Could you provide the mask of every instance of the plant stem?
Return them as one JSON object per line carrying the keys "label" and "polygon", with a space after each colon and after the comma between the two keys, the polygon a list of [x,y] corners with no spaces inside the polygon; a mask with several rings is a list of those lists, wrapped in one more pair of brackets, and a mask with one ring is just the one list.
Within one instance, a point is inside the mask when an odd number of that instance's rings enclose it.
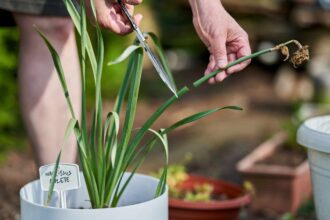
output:
{"label": "plant stem", "polygon": [[228,64],[225,68],[221,69],[218,69],[203,77],[199,79],[193,83],[194,87],[198,87],[202,84],[207,81],[211,78],[217,75],[217,74],[238,64],[248,60],[259,56],[267,53],[272,52],[272,48],[268,48],[268,49],[263,50],[240,58]]}
{"label": "plant stem", "polygon": [[299,48],[302,48],[302,45],[296,40],[291,40],[284,43],[278,45],[272,48],[265,49],[246,56],[240,58],[228,64],[225,68],[216,70],[205,76],[199,79],[193,83],[194,87],[198,87],[206,81],[213,77],[219,73],[232,67],[238,64],[248,60],[262,55],[268,53],[273,52],[277,50],[280,50],[281,48],[290,44],[293,43]]}

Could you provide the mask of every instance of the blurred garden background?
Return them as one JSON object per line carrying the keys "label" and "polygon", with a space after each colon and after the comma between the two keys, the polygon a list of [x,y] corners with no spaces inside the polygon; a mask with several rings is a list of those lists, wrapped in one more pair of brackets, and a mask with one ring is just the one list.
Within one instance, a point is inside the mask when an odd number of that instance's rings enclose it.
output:
{"label": "blurred garden background", "polygon": [[[329,99],[330,81],[330,2],[325,0],[221,0],[229,12],[248,33],[253,51],[263,49],[291,39],[296,39],[310,47],[311,59],[309,63],[295,70],[289,63],[283,62],[283,56],[274,53],[253,61],[247,69],[226,79],[223,83],[212,85],[205,85],[197,89],[168,110],[167,114],[154,127],[159,128],[167,126],[185,116],[201,110],[228,105],[236,105],[244,108],[243,112],[220,112],[195,124],[187,126],[169,135],[171,164],[184,164],[189,172],[227,180],[242,184],[246,183],[244,176],[237,169],[237,163],[264,141],[281,131],[288,135],[288,145],[294,145],[296,129],[301,121],[313,115],[330,113]],[[0,219],[6,220],[19,219],[19,187],[37,177],[32,151],[20,115],[20,108],[18,104],[18,91],[17,74],[19,34],[16,27],[0,27]],[[190,84],[202,75],[208,62],[208,51],[199,39],[192,25],[192,16],[187,0],[167,1],[145,0],[136,10],[144,15],[141,30],[155,32],[161,39],[178,87]],[[137,127],[165,100],[171,95],[159,79],[150,63],[145,62],[140,103],[138,108]],[[289,210],[281,212],[266,208],[257,210],[251,209],[243,210],[241,219],[266,220],[289,219],[316,220],[311,199],[306,199],[300,207],[293,212]],[[114,97],[126,68],[124,64],[111,67],[105,66],[103,85],[105,108],[112,106]],[[130,43],[134,38],[134,34],[124,37],[115,36],[108,32],[104,32],[106,45],[105,60],[109,61],[118,56]],[[148,173],[162,166],[162,153],[156,150],[142,168],[142,172]],[[282,165],[288,163],[296,158],[289,149],[286,157],[281,155]],[[305,159],[306,154],[300,146],[294,146]],[[254,188],[254,197],[258,197],[258,189]],[[94,99],[91,93],[89,100]]]}

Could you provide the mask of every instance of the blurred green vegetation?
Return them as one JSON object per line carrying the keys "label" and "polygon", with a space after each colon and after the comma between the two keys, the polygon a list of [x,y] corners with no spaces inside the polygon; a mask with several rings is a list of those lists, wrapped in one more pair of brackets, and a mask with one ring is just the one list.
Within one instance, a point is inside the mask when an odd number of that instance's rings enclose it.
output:
{"label": "blurred green vegetation", "polygon": [[[126,70],[127,61],[124,61],[122,64],[109,66],[106,64],[110,61],[113,60],[123,52],[128,45],[130,45],[134,38],[134,35],[124,36],[118,36],[108,31],[103,31],[103,35],[105,44],[104,72],[102,80],[102,89],[103,97],[108,100],[115,97],[119,88],[122,78]],[[94,95],[93,90],[94,92],[94,80],[91,72],[91,68],[89,66],[88,71],[86,76],[87,82],[87,106],[93,106]],[[92,39],[96,36],[91,35]]]}
{"label": "blurred green vegetation", "polygon": [[18,52],[18,47],[19,37],[17,29],[13,28],[1,28],[0,31],[0,100],[0,160],[3,159],[4,155],[3,153],[9,149],[16,149],[21,147],[24,140],[24,134],[20,117],[19,112],[18,97],[17,74]]}
{"label": "blurred green vegetation", "polygon": [[[194,56],[200,56],[207,52],[207,50],[198,37],[193,26],[192,21],[192,15],[191,10],[189,6],[188,1],[184,0],[175,1],[167,2],[169,1],[150,0],[150,4],[153,11],[154,10],[160,32],[160,35],[162,39],[162,42],[165,48],[178,48],[183,49],[189,53]],[[208,59],[208,55],[206,58]]]}

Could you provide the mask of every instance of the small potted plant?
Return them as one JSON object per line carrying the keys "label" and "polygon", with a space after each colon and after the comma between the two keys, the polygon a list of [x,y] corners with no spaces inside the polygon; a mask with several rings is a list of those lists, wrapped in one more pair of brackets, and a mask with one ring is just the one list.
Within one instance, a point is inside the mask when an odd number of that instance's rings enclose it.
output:
{"label": "small potted plant", "polygon": [[[242,188],[236,184],[216,179],[204,177],[203,176],[191,175],[187,173],[185,167],[181,165],[173,165],[168,167],[168,176],[167,181],[169,188],[169,220],[194,220],[215,219],[224,220],[229,219],[233,220],[238,219],[239,214],[241,209],[249,204],[251,200],[250,194],[248,193]],[[163,171],[161,170],[157,176],[159,177]]]}
{"label": "small potted plant", "polygon": [[[65,133],[64,143],[70,132],[74,132],[78,143],[78,151],[83,175],[81,188],[68,193],[66,200],[54,193],[59,173],[61,150],[58,156],[53,169],[46,174],[50,175],[48,192],[42,191],[40,180],[33,181],[22,188],[20,192],[22,220],[46,219],[50,220],[61,219],[74,219],[87,220],[98,219],[129,220],[138,218],[145,220],[168,220],[168,201],[166,183],[167,176],[168,150],[167,134],[178,127],[195,121],[224,109],[241,110],[239,107],[231,106],[211,109],[188,116],[166,128],[156,131],[150,128],[158,118],[173,104],[194,88],[198,87],[223,70],[255,57],[278,50],[286,52],[287,45],[294,44],[298,46],[298,50],[291,59],[294,63],[306,61],[306,48],[301,46],[297,41],[292,40],[273,48],[266,49],[239,59],[229,64],[226,68],[217,70],[195,81],[190,89],[186,86],[178,90],[153,113],[139,129],[133,129],[142,74],[142,68],[144,48],[136,41],[129,47],[114,61],[108,64],[112,65],[118,63],[129,57],[129,61],[126,72],[117,96],[113,111],[108,113],[103,122],[103,114],[101,89],[104,55],[104,47],[101,31],[95,21],[96,43],[97,47],[93,48],[87,29],[84,1],[79,4],[70,0],[63,0],[66,6],[78,33],[80,49],[81,79],[82,93],[82,118],[80,122],[76,117],[72,105],[60,59],[47,37],[40,33],[51,53],[64,94],[71,112],[72,118],[69,122]],[[158,140],[164,151],[165,164],[162,174],[159,179],[135,173],[153,148]],[[86,66],[89,62],[91,66],[91,71],[94,81],[95,103],[92,124],[89,131],[86,120]],[[175,85],[158,39],[154,34],[148,33],[149,37],[154,43],[161,62],[171,83]],[[57,208],[58,201],[67,204],[66,208]],[[124,112],[124,118],[119,118],[120,112]],[[123,127],[120,126],[120,120],[123,120]],[[122,108],[126,100],[126,109]],[[152,134],[151,138],[145,134]],[[127,173],[129,167],[133,169]],[[94,9],[94,20],[96,18]]]}

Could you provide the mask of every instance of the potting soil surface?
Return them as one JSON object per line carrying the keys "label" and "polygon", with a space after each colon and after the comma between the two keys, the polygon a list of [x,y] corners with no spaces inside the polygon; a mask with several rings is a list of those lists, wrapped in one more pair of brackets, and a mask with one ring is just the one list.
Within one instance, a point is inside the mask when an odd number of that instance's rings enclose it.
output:
{"label": "potting soil surface", "polygon": [[299,166],[301,163],[307,159],[307,153],[303,147],[299,146],[298,145],[293,148],[291,148],[285,145],[282,145],[281,147],[276,150],[273,154],[266,158],[257,162],[257,164],[276,165],[294,167]]}

